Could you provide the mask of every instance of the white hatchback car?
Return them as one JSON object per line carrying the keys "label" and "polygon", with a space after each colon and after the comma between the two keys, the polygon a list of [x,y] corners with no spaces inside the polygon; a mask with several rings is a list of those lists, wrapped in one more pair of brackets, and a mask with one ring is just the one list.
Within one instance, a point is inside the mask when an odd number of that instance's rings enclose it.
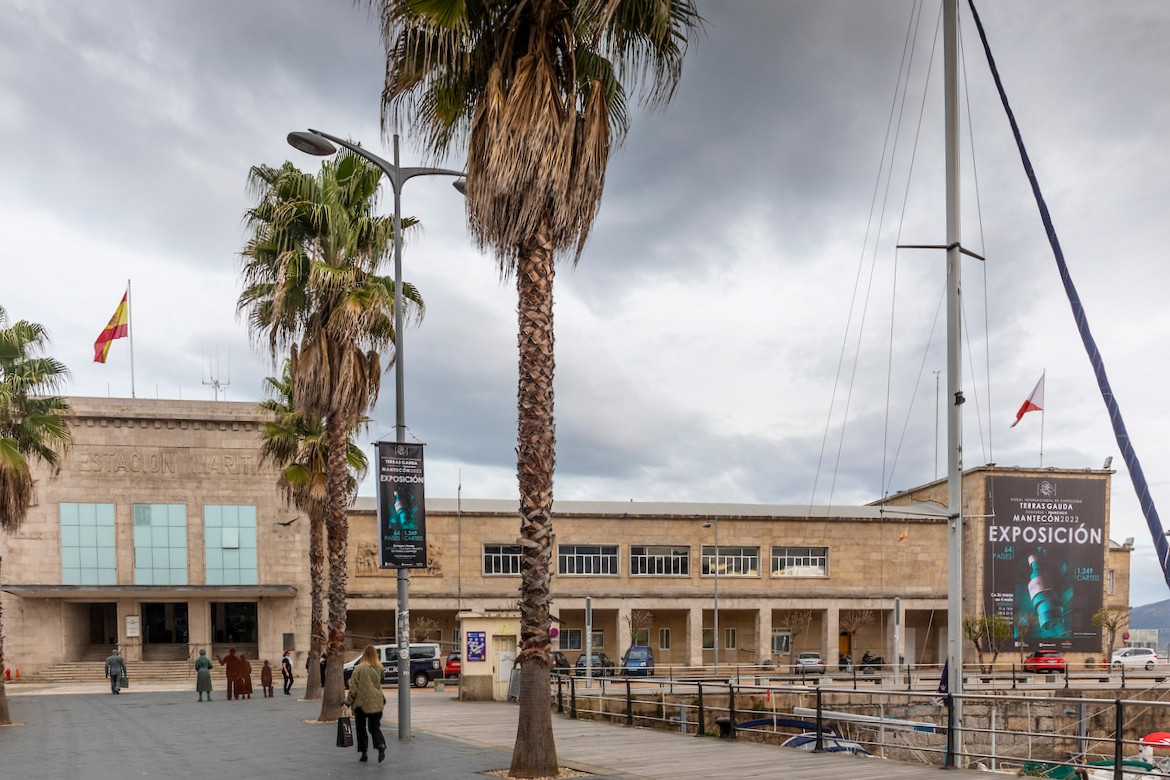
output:
{"label": "white hatchback car", "polygon": [[1132,648],[1124,648],[1114,651],[1111,658],[1111,666],[1115,668],[1125,667],[1130,668],[1143,668],[1148,671],[1153,669],[1158,662],[1158,657],[1155,651],[1149,648],[1130,647]]}

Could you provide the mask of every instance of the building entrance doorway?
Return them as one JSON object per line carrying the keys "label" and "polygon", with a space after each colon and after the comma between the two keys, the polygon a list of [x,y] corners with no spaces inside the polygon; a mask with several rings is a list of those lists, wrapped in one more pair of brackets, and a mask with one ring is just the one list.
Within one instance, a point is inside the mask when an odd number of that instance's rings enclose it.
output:
{"label": "building entrance doorway", "polygon": [[213,643],[218,644],[228,644],[243,645],[256,644],[258,640],[257,602],[223,602],[211,604],[211,620]]}
{"label": "building entrance doorway", "polygon": [[89,603],[88,608],[88,620],[89,624],[88,639],[88,644],[106,647],[113,647],[117,642],[118,629],[117,620],[117,605],[113,603]]}
{"label": "building entrance doorway", "polygon": [[143,660],[181,660],[186,658],[188,653],[188,605],[185,601],[172,603],[141,603],[143,655]]}

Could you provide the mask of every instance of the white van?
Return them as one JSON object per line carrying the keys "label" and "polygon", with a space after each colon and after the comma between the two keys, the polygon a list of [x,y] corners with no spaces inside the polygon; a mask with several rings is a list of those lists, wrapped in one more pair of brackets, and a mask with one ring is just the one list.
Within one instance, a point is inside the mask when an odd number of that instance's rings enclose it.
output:
{"label": "white van", "polygon": [[[413,643],[409,646],[410,664],[410,673],[409,678],[413,687],[425,687],[430,681],[443,677],[443,659],[440,645],[436,643]],[[398,647],[395,643],[374,645],[384,669],[383,684],[392,684],[397,682]],[[354,668],[361,658],[360,654],[344,665],[343,671],[346,686]]]}

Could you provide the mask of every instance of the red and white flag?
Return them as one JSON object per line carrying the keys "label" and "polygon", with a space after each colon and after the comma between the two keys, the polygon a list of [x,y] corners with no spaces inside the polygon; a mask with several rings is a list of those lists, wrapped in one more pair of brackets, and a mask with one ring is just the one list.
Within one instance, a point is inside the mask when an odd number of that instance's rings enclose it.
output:
{"label": "red and white flag", "polygon": [[1045,375],[1043,372],[1031,394],[1018,410],[1015,421],[1010,427],[1015,427],[1026,413],[1034,411],[1043,411],[1044,399],[1044,389]]}

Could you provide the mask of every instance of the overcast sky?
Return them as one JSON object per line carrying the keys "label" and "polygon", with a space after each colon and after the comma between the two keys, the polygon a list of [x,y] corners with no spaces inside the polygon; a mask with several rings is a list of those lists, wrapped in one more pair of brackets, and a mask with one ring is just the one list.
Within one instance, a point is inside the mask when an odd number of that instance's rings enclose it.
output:
{"label": "overcast sky", "polygon": [[[666,111],[635,115],[631,134],[611,159],[600,218],[578,267],[560,266],[556,284],[557,499],[861,504],[945,475],[945,440],[936,461],[935,372],[944,370],[943,322],[936,312],[945,277],[942,253],[894,251],[894,243],[943,243],[941,49],[932,56],[939,11],[934,1],[919,15],[913,2],[730,0],[700,3],[707,27],[693,42],[675,100]],[[320,162],[285,145],[287,131],[315,126],[391,156],[378,119],[385,58],[375,21],[345,0],[102,1],[62,4],[0,0],[0,303],[12,318],[44,323],[73,375],[69,395],[130,395],[129,342],[115,342],[106,365],[93,363],[93,343],[131,280],[137,396],[211,400],[216,378],[229,400],[257,399],[273,366],[235,316],[248,167],[291,160],[308,171]],[[979,9],[1153,496],[1170,518],[1170,425],[1164,401],[1170,316],[1162,301],[1170,283],[1164,235],[1170,188],[1170,6],[1165,2],[982,2]],[[1169,595],[1079,338],[966,7],[964,123],[964,244],[988,259],[963,264],[967,335],[964,464],[1040,465],[1041,414],[1009,430],[1016,411],[1046,369],[1043,466],[1098,468],[1115,455],[1111,538],[1136,537],[1131,603],[1158,601]],[[516,292],[469,240],[461,198],[442,177],[411,180],[402,207],[424,225],[406,244],[405,277],[418,285],[428,305],[423,325],[406,333],[407,422],[411,439],[426,442],[429,495],[504,498],[515,497]],[[370,439],[393,436],[394,378],[387,374]],[[462,167],[461,158],[424,162],[403,126],[403,161]],[[903,60],[913,63],[904,98],[897,81]]]}

